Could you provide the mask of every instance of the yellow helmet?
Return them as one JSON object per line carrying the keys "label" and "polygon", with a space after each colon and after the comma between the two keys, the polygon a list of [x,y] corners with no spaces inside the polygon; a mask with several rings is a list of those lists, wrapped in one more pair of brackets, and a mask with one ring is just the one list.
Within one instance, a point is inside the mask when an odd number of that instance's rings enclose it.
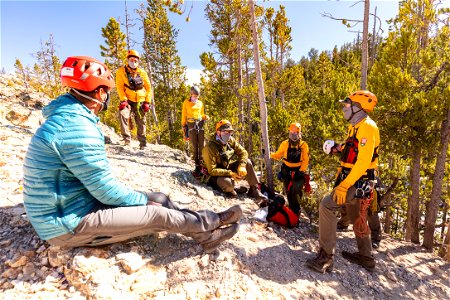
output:
{"label": "yellow helmet", "polygon": [[140,57],[139,53],[135,50],[129,50],[127,56],[127,60],[130,57],[136,57],[136,58],[140,59]]}
{"label": "yellow helmet", "polygon": [[297,132],[300,133],[301,131],[301,124],[296,122],[292,122],[294,123],[291,123],[289,127],[289,131],[293,132]]}
{"label": "yellow helmet", "polygon": [[216,124],[216,131],[218,131],[229,130],[234,131],[234,128],[233,130],[231,122],[225,119],[221,120]]}
{"label": "yellow helmet", "polygon": [[358,90],[347,97],[352,101],[360,104],[362,109],[367,112],[372,112],[377,103],[377,97],[371,92],[367,90]]}

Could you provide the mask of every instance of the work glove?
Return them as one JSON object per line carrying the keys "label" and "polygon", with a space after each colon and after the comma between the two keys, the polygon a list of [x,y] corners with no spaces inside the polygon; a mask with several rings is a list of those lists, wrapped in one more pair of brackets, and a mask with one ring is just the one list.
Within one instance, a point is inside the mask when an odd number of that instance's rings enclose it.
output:
{"label": "work glove", "polygon": [[247,171],[245,166],[239,166],[237,169],[237,174],[241,177],[245,177],[247,175]]}
{"label": "work glove", "polygon": [[125,100],[123,101],[121,101],[119,105],[119,111],[120,111],[127,107],[128,106],[128,102]]}
{"label": "work glove", "polygon": [[150,109],[150,103],[146,102],[144,102],[141,107],[144,112],[148,112]]}
{"label": "work glove", "polygon": [[334,190],[333,199],[338,205],[342,205],[346,202],[347,192],[350,186],[347,184],[343,182],[340,183]]}
{"label": "work glove", "polygon": [[210,119],[209,116],[205,115],[203,115],[202,118],[203,121],[206,121]]}
{"label": "work glove", "polygon": [[237,180],[241,180],[242,179],[241,176],[240,176],[236,173],[232,171],[230,171],[230,175],[233,179],[237,181]]}
{"label": "work glove", "polygon": [[311,194],[312,192],[312,190],[310,184],[310,175],[305,173],[304,176],[304,189],[307,194]]}

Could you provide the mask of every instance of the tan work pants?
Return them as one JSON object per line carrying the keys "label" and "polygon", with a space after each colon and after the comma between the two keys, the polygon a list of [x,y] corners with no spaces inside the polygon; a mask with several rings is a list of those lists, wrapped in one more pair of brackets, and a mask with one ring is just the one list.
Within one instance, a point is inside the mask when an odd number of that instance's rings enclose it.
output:
{"label": "tan work pants", "polygon": [[[337,221],[338,223],[337,215],[340,208],[332,198],[333,192],[322,199],[319,208],[319,246],[328,254],[333,254],[336,246],[336,239]],[[353,225],[359,215],[360,203],[360,199],[354,197],[356,190],[353,186],[348,191],[345,205],[348,216]],[[358,250],[361,255],[370,257],[372,254],[372,249],[370,235],[370,231],[362,237],[360,237],[355,234]]]}
{"label": "tan work pants", "polygon": [[[380,242],[382,238],[382,234],[381,225],[378,213],[374,212],[372,212],[369,207],[367,219],[371,232],[371,240],[374,242]],[[341,209],[340,210],[341,216],[338,222],[338,225],[342,227],[348,227],[351,223],[351,222],[346,211],[345,205],[339,208]]]}
{"label": "tan work pants", "polygon": [[[234,182],[232,178],[230,177],[223,176],[219,176],[217,177],[211,177],[212,185],[216,184],[223,192],[232,192],[234,189]],[[249,158],[247,161],[246,168],[247,174],[245,178],[249,185],[250,186],[254,186],[258,184],[259,182],[256,173],[250,160]],[[238,162],[234,163],[229,166],[229,170],[236,172],[239,165]]]}

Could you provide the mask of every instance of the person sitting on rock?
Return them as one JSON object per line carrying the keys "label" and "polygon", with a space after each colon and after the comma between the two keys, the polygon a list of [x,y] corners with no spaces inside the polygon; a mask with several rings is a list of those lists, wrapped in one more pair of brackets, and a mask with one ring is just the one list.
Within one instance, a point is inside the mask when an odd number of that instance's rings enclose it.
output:
{"label": "person sitting on rock", "polygon": [[208,210],[194,211],[187,209],[179,209],[165,194],[153,192],[138,192],[121,184],[113,175],[106,154],[103,135],[97,125],[99,120],[98,113],[108,108],[110,91],[115,85],[113,77],[107,67],[96,59],[85,56],[74,56],[66,59],[60,71],[62,85],[70,88],[69,92],[60,96],[43,109],[43,114],[46,120],[37,130],[30,142],[24,162],[24,203],[28,218],[39,236],[52,245],[68,247],[94,246],[121,242],[135,237],[163,231],[182,234],[192,238],[200,244],[207,253],[215,250],[220,243],[230,238],[237,233],[242,212],[240,206],[234,206],[220,213]]}
{"label": "person sitting on rock", "polygon": [[208,184],[214,188],[225,192],[228,197],[236,197],[237,193],[234,188],[234,182],[237,180],[246,179],[250,187],[248,191],[248,196],[260,200],[265,200],[268,198],[261,193],[257,186],[259,182],[255,171],[251,162],[248,158],[248,152],[232,137],[234,130],[229,120],[221,120],[215,125],[216,132],[211,137],[209,142],[203,149],[202,154],[203,160],[208,172]]}

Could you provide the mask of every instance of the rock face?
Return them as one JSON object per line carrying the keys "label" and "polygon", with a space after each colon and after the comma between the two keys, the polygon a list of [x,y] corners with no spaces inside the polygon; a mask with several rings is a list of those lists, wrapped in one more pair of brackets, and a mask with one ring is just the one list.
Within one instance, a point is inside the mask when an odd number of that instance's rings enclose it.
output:
{"label": "rock face", "polygon": [[276,225],[256,222],[252,217],[258,207],[252,200],[243,196],[231,200],[203,185],[190,175],[194,163],[182,152],[162,145],[149,145],[146,150],[140,151],[135,140],[127,148],[117,144],[119,137],[102,125],[111,143],[106,145],[109,160],[116,175],[129,186],[138,190],[159,191],[167,194],[181,206],[196,209],[206,208],[221,211],[234,204],[241,204],[244,210],[240,233],[219,247],[219,252],[205,256],[198,245],[184,236],[162,234],[142,237],[118,244],[94,248],[65,249],[51,246],[38,238],[27,219],[22,203],[22,164],[28,143],[41,118],[40,110],[49,100],[41,94],[27,91],[11,76],[0,76],[0,137],[2,148],[0,158],[0,298],[71,299],[265,299],[341,298],[384,299],[448,299],[450,295],[448,264],[417,246],[386,237],[374,255],[377,262],[376,272],[370,273],[346,261],[339,253],[343,250],[354,251],[356,247],[352,232],[338,233],[338,244],[334,272],[324,275],[312,272],[304,266],[306,259],[314,255],[317,245],[317,227],[302,218],[299,228],[287,230]]}

